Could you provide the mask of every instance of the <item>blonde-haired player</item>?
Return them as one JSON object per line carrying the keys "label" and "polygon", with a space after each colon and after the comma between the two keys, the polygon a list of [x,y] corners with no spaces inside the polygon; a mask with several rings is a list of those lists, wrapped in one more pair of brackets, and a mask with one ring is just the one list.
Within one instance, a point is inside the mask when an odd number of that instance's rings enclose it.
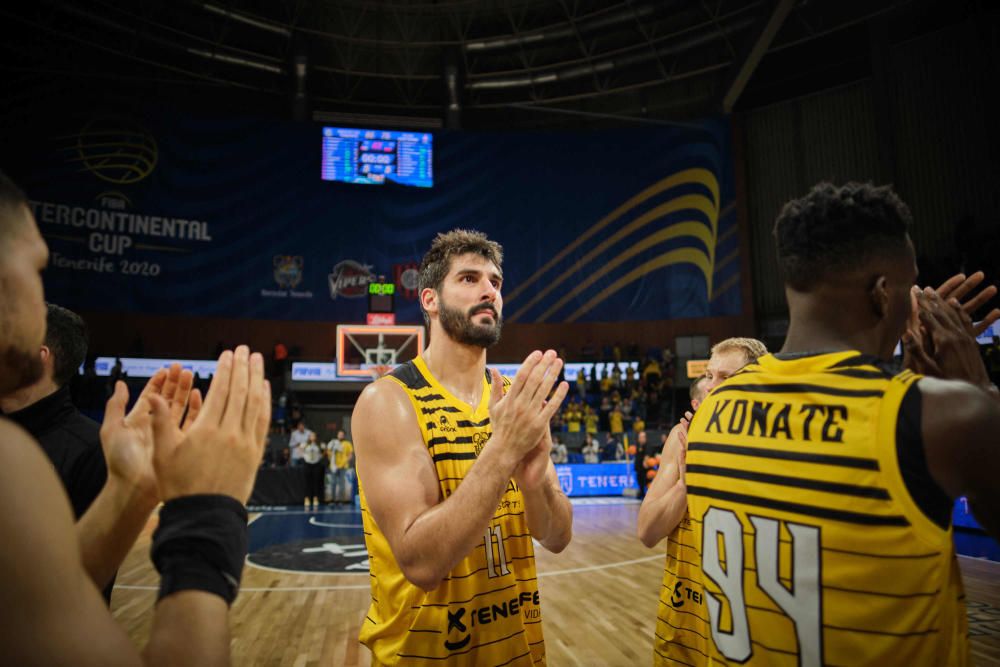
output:
{"label": "blonde-haired player", "polygon": [[[641,506],[637,523],[638,536],[646,546],[652,548],[675,529],[685,515],[687,498],[684,477],[687,442],[687,427],[694,413],[686,412],[684,418],[672,428],[664,443],[660,456],[661,464]],[[768,352],[765,344],[757,339],[742,337],[732,337],[713,345],[705,375],[694,380],[690,393],[692,411],[696,410],[708,394],[726,380]]]}

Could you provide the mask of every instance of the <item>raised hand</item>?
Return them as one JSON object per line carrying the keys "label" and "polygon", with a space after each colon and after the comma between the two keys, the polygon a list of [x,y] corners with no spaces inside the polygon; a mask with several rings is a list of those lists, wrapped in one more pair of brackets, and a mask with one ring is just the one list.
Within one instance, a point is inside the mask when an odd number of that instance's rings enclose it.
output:
{"label": "raised hand", "polygon": [[[928,288],[915,295],[918,303],[918,316],[926,335],[918,349],[911,339],[908,343],[914,347],[914,356],[920,355],[927,368],[927,373],[941,378],[963,380],[982,387],[991,387],[988,374],[981,358],[975,338],[974,326],[968,313],[954,296],[946,301],[935,291]],[[926,349],[928,343],[932,346],[930,350]]]}
{"label": "raised hand", "polygon": [[153,464],[153,441],[151,407],[151,396],[160,396],[167,404],[177,426],[189,404],[188,415],[196,415],[201,403],[200,391],[192,389],[192,372],[181,369],[180,364],[174,364],[168,369],[159,369],[147,383],[132,409],[126,416],[125,411],[129,397],[127,386],[123,381],[117,381],[114,393],[107,403],[105,416],[101,429],[101,439],[109,474],[153,501],[158,498],[156,481]]}
{"label": "raised hand", "polygon": [[153,460],[160,497],[165,501],[181,496],[200,494],[224,494],[245,503],[250,496],[265,443],[271,414],[270,385],[264,380],[262,356],[258,353],[251,354],[246,346],[239,346],[235,352],[225,351],[220,357],[207,397],[197,410],[191,409],[184,425],[178,428],[177,413],[161,395],[150,396],[155,444]]}
{"label": "raised hand", "polygon": [[966,299],[984,280],[985,274],[980,270],[968,276],[963,273],[954,275],[941,284],[936,290],[924,289],[914,286],[911,291],[911,314],[902,338],[904,354],[903,363],[905,368],[927,375],[941,377],[943,372],[938,361],[935,357],[935,348],[921,319],[918,299],[921,294],[932,291],[945,302],[951,302],[969,319],[970,325],[969,330],[973,336],[978,336],[1000,318],[1000,309],[994,308],[977,324],[972,324],[971,319],[973,314],[997,294],[997,287],[989,285],[970,298]]}
{"label": "raised hand", "polygon": [[[503,394],[502,377],[493,369],[489,410],[492,428],[492,435],[489,445],[500,446],[516,461],[521,461],[531,452],[533,459],[542,454],[532,451],[545,444],[543,439],[549,431],[551,417],[561,405],[568,391],[568,383],[562,381],[551,395],[563,363],[553,350],[543,353],[534,351],[527,357],[517,373],[507,393]],[[543,456],[548,461],[548,452]],[[551,449],[551,439],[547,445]]]}
{"label": "raised hand", "polygon": [[[956,274],[940,285],[936,291],[939,296],[946,301],[953,298],[961,305],[961,309],[971,319],[976,311],[997,295],[997,286],[989,285],[983,288],[979,293],[965,301],[962,300],[983,282],[985,275],[982,271],[978,271],[966,277],[964,274]],[[1000,308],[994,308],[977,324],[973,325],[973,332],[976,337],[987,329],[1000,318]]]}

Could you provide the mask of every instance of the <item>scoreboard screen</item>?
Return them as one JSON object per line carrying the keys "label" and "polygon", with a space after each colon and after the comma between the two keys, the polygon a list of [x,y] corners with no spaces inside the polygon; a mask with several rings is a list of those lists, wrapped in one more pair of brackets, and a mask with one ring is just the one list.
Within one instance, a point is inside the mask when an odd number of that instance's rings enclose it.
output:
{"label": "scoreboard screen", "polygon": [[392,131],[328,127],[323,127],[321,174],[323,180],[376,185],[393,182],[403,185],[429,188],[433,186],[433,134],[422,132]]}

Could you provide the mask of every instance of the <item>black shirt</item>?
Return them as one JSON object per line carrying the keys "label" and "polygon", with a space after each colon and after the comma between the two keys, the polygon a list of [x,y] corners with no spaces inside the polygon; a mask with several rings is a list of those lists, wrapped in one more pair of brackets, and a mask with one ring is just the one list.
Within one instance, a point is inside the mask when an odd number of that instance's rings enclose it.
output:
{"label": "black shirt", "polygon": [[63,387],[52,394],[22,409],[6,416],[27,430],[39,443],[51,461],[65,488],[73,507],[75,518],[79,519],[96,497],[106,482],[107,470],[99,436],[100,427],[97,423],[80,413],[70,400],[69,387]]}

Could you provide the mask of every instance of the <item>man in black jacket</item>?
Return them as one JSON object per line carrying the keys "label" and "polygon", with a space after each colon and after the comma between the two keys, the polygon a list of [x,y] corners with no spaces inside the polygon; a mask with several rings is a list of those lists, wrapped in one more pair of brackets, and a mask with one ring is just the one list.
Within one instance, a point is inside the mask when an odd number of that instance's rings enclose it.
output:
{"label": "man in black jacket", "polygon": [[[75,313],[57,305],[47,303],[46,334],[39,355],[43,369],[42,377],[34,383],[0,398],[0,408],[7,417],[21,426],[37,440],[52,463],[64,486],[78,521],[104,486],[107,476],[107,469],[99,435],[100,425],[80,413],[70,400],[70,383],[84,360],[87,352],[87,333],[84,321]],[[109,602],[113,580],[103,592]]]}

